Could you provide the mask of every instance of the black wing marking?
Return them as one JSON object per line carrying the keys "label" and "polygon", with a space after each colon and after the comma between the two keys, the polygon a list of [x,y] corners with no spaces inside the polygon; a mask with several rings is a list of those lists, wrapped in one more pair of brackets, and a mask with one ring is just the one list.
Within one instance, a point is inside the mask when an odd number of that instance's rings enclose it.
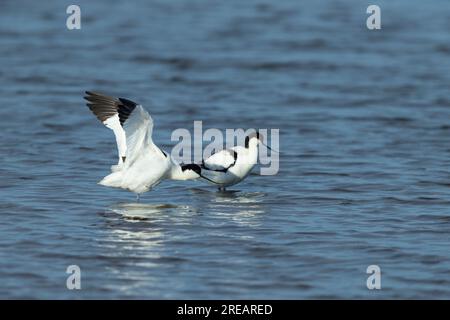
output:
{"label": "black wing marking", "polygon": [[191,170],[195,172],[196,173],[201,176],[201,167],[199,165],[195,164],[181,164],[181,168],[183,172],[186,170]]}
{"label": "black wing marking", "polygon": [[226,150],[230,153],[232,153],[234,160],[235,161],[226,168],[220,169],[218,169],[208,168],[203,159],[202,162],[200,165],[201,168],[204,169],[211,171],[222,172],[226,172],[232,167],[236,164],[237,159],[238,155],[236,151],[232,150]]}
{"label": "black wing marking", "polygon": [[120,122],[122,126],[128,118],[132,112],[138,104],[130,100],[123,98],[117,98],[108,96],[100,93],[94,92],[86,91],[86,95],[83,99],[87,100],[87,105],[97,118],[102,122],[115,115],[118,114]]}
{"label": "black wing marking", "polygon": [[201,172],[201,165],[193,164],[183,164],[182,163],[181,168],[183,172],[186,170],[191,170],[198,174],[200,177],[213,183],[217,185],[219,185],[221,184],[217,182],[212,180],[207,177],[203,176]]}
{"label": "black wing marking", "polygon": [[122,103],[118,105],[118,110],[120,122],[123,127],[124,122],[128,119],[129,116],[138,104],[130,100],[123,98],[119,98],[119,101]]}

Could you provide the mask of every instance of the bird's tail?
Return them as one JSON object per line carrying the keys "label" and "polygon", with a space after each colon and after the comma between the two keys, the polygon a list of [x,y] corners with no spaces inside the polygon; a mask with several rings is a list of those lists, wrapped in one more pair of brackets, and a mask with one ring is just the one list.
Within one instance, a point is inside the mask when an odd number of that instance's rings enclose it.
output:
{"label": "bird's tail", "polygon": [[178,165],[172,166],[169,176],[170,179],[177,180],[185,180],[198,179],[201,174],[201,167],[195,164],[188,164],[186,165]]}
{"label": "bird's tail", "polygon": [[121,171],[117,171],[108,175],[101,180],[98,184],[105,186],[111,187],[115,187],[120,188],[122,184],[123,178],[123,172]]}

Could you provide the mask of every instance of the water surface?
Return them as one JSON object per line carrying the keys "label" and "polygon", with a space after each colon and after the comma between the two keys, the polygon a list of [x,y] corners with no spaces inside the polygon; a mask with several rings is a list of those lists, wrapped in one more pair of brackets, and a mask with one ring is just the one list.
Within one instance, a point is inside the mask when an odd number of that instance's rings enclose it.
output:
{"label": "water surface", "polygon": [[[450,148],[449,144],[450,124],[450,6],[448,1],[377,1],[382,10],[382,31],[369,31],[365,26],[367,1],[161,1],[105,2],[77,1],[82,10],[82,30],[68,31],[65,26],[67,1],[23,2],[5,0],[0,3],[1,168],[0,173],[0,298],[131,298],[269,298],[274,299],[337,298],[450,298]],[[280,172],[274,177],[254,174],[225,194],[199,182],[164,182],[136,203],[134,194],[97,185],[117,158],[113,133],[101,126],[84,105],[82,92],[93,89],[139,101],[150,111],[155,121],[154,140],[168,151],[176,144],[169,139],[175,128],[193,129],[193,120],[202,120],[204,128],[280,128]],[[382,271],[382,290],[372,291],[366,289],[366,266],[378,264]],[[79,265],[82,273],[82,291],[66,290],[67,265]]]}

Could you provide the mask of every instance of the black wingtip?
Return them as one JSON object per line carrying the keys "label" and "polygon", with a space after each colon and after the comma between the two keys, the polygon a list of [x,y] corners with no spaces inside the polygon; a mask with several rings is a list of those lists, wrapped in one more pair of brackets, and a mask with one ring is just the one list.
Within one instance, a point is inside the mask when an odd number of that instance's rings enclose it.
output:
{"label": "black wingtip", "polygon": [[183,165],[181,166],[183,173],[186,170],[191,170],[198,174],[199,175],[201,175],[201,169],[199,165],[195,164],[185,164],[187,165]]}
{"label": "black wingtip", "polygon": [[103,96],[108,97],[108,96],[98,91],[90,91],[89,90],[85,91],[85,93],[86,95],[91,97],[94,96]]}
{"label": "black wingtip", "polygon": [[90,102],[90,99],[92,99],[92,96],[95,94],[91,91],[85,91],[85,96],[82,98]]}
{"label": "black wingtip", "polygon": [[125,98],[118,98],[121,103],[126,106],[130,108],[134,109],[138,104],[133,101],[130,100]]}

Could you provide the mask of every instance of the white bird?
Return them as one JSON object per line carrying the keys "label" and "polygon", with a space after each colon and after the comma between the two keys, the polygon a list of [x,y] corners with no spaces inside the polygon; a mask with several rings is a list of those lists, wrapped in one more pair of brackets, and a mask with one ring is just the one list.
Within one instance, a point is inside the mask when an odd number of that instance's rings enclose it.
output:
{"label": "white bird", "polygon": [[199,177],[216,186],[221,190],[225,191],[226,187],[237,184],[247,177],[256,163],[257,163],[258,153],[258,144],[260,143],[271,150],[269,147],[264,145],[262,141],[262,135],[258,132],[249,134],[245,139],[245,147],[240,146],[236,146],[230,149],[225,149],[215,153],[206,159],[204,159],[200,165],[192,164],[189,165],[189,169],[197,173],[200,171]]}
{"label": "white bird", "polygon": [[113,131],[116,139],[119,156],[118,164],[111,166],[112,173],[103,178],[99,183],[105,186],[121,188],[137,193],[138,200],[140,194],[149,191],[164,179],[185,180],[198,178],[200,171],[197,166],[191,165],[180,166],[173,158],[154,144],[152,139],[153,121],[148,112],[140,105],[127,99],[111,97],[98,93],[86,91],[85,99],[88,101],[87,105],[90,109],[104,125]]}

